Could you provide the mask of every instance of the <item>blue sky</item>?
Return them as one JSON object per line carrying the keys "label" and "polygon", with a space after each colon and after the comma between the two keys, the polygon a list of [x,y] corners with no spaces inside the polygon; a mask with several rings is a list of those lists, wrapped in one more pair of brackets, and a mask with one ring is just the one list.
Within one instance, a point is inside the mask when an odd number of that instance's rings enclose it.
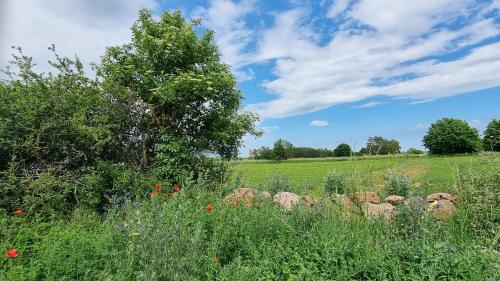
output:
{"label": "blue sky", "polygon": [[425,1],[381,0],[286,1],[226,0],[185,1],[125,0],[121,1],[103,0],[31,0],[23,2],[8,0],[3,5],[0,19],[1,51],[0,67],[5,64],[9,45],[20,45],[40,62],[39,66],[43,71],[48,53],[40,47],[55,43],[60,53],[68,55],[78,54],[84,62],[97,61],[105,46],[125,43],[130,37],[129,29],[139,8],[145,7],[159,14],[164,10],[180,9],[187,18],[201,17],[204,28],[214,29],[223,61],[230,64],[245,97],[243,110],[256,112],[262,117],[258,127],[266,132],[260,139],[246,137],[242,155],[247,154],[250,149],[262,146],[270,146],[278,138],[285,138],[296,145],[333,148],[343,141],[358,149],[364,146],[368,137],[378,135],[399,140],[404,150],[410,147],[422,148],[421,140],[428,126],[437,119],[447,117],[464,119],[482,132],[489,121],[500,116],[500,1],[439,0]]}

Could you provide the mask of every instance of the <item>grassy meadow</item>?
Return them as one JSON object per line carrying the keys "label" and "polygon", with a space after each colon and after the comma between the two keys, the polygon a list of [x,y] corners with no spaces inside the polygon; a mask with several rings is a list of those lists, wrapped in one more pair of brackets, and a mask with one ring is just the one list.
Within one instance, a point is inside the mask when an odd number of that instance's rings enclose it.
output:
{"label": "grassy meadow", "polygon": [[339,158],[309,159],[293,159],[279,163],[268,161],[242,160],[235,165],[235,174],[240,176],[246,185],[260,189],[264,189],[270,177],[275,174],[282,174],[290,179],[290,183],[294,191],[300,193],[311,193],[319,195],[323,192],[323,179],[331,169],[341,171],[347,175],[356,190],[381,191],[384,186],[384,177],[390,169],[396,173],[408,175],[412,179],[412,183],[415,188],[420,188],[424,193],[443,192],[447,191],[452,192],[457,171],[466,168],[475,169],[480,167],[477,163],[481,161],[481,157],[477,155],[432,157],[428,156],[386,156]]}

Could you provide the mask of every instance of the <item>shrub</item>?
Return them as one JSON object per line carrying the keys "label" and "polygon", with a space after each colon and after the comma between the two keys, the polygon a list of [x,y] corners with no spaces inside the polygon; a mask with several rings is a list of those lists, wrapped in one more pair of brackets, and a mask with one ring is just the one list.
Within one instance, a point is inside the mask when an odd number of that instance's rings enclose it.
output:
{"label": "shrub", "polygon": [[450,154],[465,153],[478,152],[481,148],[481,141],[477,129],[471,127],[463,120],[447,118],[444,118],[432,124],[427,133],[423,138],[424,146],[428,149],[431,154]]}
{"label": "shrub", "polygon": [[290,177],[289,176],[284,174],[280,171],[279,171],[275,173],[274,173],[269,177],[267,179],[267,187],[269,191],[273,194],[275,194],[278,192],[282,192],[291,191]]}
{"label": "shrub", "polygon": [[334,151],[334,155],[337,157],[345,157],[350,156],[352,152],[351,148],[348,144],[342,143],[337,146]]}
{"label": "shrub", "polygon": [[485,150],[492,151],[500,151],[500,120],[493,119],[488,125],[485,131],[484,130],[483,145]]}
{"label": "shrub", "polygon": [[330,170],[323,180],[324,184],[325,192],[330,195],[331,194],[336,193],[343,194],[347,194],[351,192],[352,191],[350,185],[349,185],[345,175],[343,172],[335,170]]}
{"label": "shrub", "polygon": [[419,150],[415,148],[409,148],[407,152],[409,154],[415,154],[417,155],[425,153],[421,150]]}
{"label": "shrub", "polygon": [[400,175],[396,174],[393,170],[388,170],[388,174],[386,175],[385,184],[385,188],[384,188],[387,195],[398,195],[408,197],[411,186],[411,178],[405,175]]}

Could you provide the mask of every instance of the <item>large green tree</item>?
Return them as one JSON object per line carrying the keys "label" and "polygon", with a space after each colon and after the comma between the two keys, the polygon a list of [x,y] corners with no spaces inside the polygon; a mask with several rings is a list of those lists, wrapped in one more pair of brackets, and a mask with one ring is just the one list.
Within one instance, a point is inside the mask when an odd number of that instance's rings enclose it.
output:
{"label": "large green tree", "polygon": [[500,151],[500,120],[493,119],[488,125],[485,131],[484,130],[483,143],[484,149],[490,151]]}
{"label": "large green tree", "polygon": [[117,107],[130,108],[127,115],[122,115],[123,132],[127,134],[135,147],[142,166],[149,166],[154,156],[160,176],[170,178],[181,170],[197,173],[197,169],[207,154],[218,155],[226,160],[236,156],[245,134],[259,134],[253,127],[257,117],[250,113],[244,113],[240,111],[242,95],[230,70],[229,66],[221,62],[217,47],[213,41],[213,32],[209,31],[199,33],[195,29],[199,22],[195,21],[187,22],[180,12],[164,12],[157,21],[153,18],[150,12],[144,10],[140,12],[138,21],[132,27],[132,41],[128,44],[108,48],[97,70],[98,76],[102,79],[104,92],[116,102]]}
{"label": "large green tree", "polygon": [[426,134],[423,139],[424,146],[428,149],[431,154],[446,154],[467,153],[476,152],[481,149],[481,141],[477,129],[470,127],[465,121],[451,118],[444,118],[433,123]]}

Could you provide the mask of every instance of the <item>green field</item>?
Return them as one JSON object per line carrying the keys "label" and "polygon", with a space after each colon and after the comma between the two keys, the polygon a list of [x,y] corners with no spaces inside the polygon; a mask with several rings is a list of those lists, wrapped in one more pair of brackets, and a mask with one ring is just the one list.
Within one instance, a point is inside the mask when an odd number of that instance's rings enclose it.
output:
{"label": "green field", "polygon": [[378,191],[384,186],[384,177],[390,168],[397,173],[406,174],[412,178],[413,187],[422,188],[425,192],[452,191],[455,175],[458,169],[478,169],[477,163],[486,157],[498,159],[498,154],[480,155],[469,156],[440,157],[422,156],[346,158],[312,159],[293,159],[278,163],[267,161],[260,161],[244,160],[237,163],[235,167],[236,174],[240,176],[246,185],[260,189],[266,189],[268,178],[275,174],[280,173],[289,177],[294,190],[299,193],[322,193],[323,179],[330,170],[338,170],[344,172],[349,178],[354,187],[359,190],[365,190]]}

